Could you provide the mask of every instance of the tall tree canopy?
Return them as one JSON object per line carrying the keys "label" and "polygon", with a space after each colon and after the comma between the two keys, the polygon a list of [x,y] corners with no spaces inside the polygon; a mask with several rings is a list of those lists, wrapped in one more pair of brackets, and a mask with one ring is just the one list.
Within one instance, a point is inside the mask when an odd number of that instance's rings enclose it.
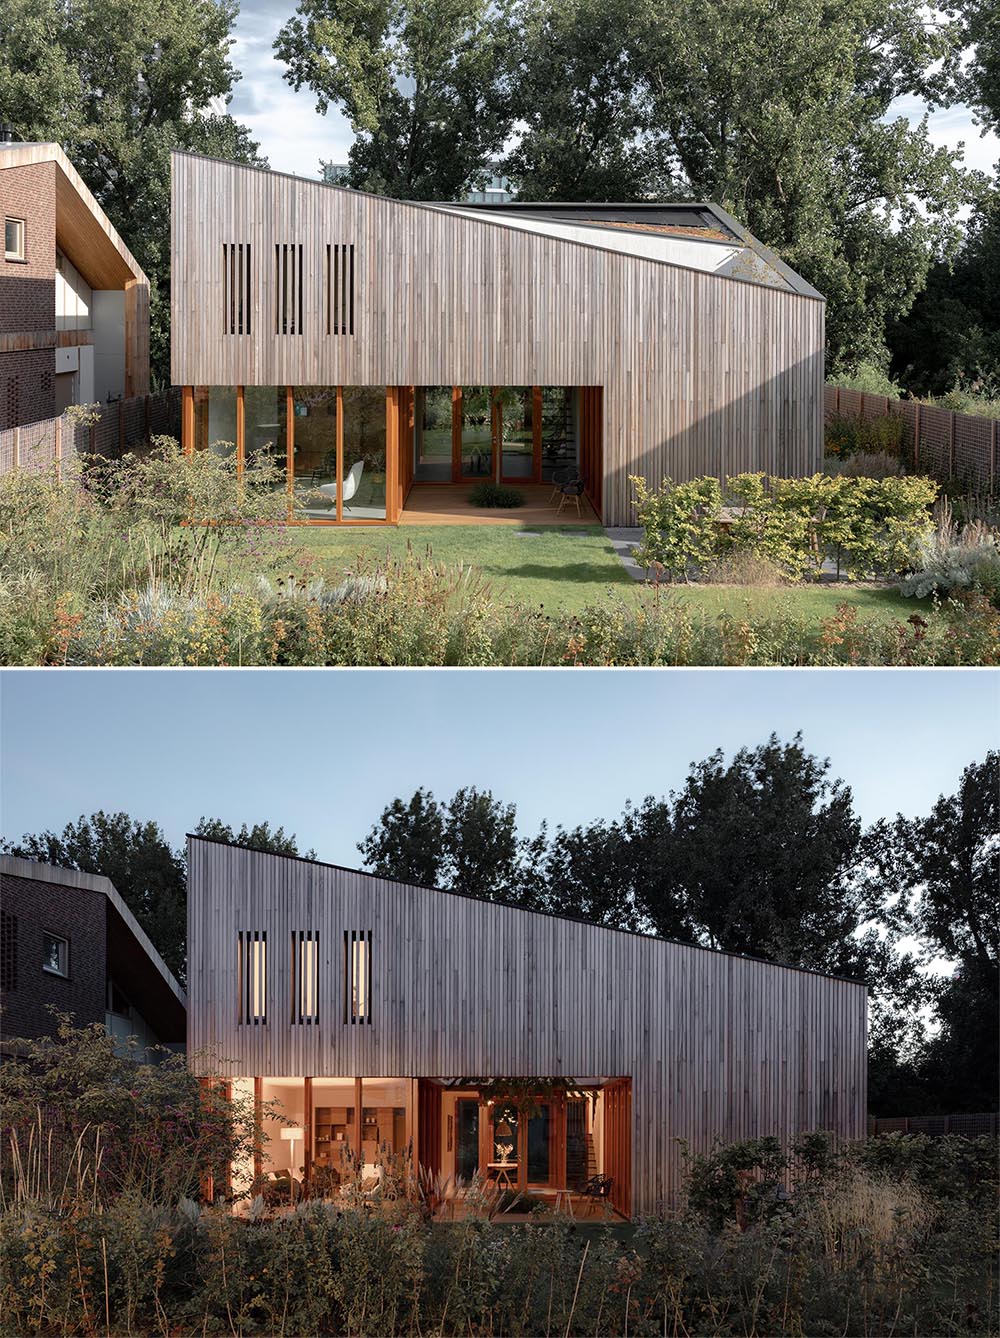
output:
{"label": "tall tree canopy", "polygon": [[356,188],[408,199],[459,199],[470,184],[483,178],[489,161],[501,153],[512,121],[508,88],[512,40],[503,5],[481,0],[301,0],[293,17],[282,28],[275,43],[276,57],[287,65],[286,78],[295,89],[309,86],[322,113],[332,104],[343,108],[356,137],[349,154],[349,183]]}
{"label": "tall tree canopy", "polygon": [[169,152],[175,147],[247,162],[262,163],[246,129],[223,110],[238,77],[228,57],[237,7],[235,0],[96,0],[8,0],[0,9],[0,121],[10,122],[23,140],[51,140],[60,143],[148,276],[151,284],[151,361],[155,380],[169,384]]}
{"label": "tall tree canopy", "polygon": [[[974,190],[953,152],[934,145],[925,126],[890,114],[897,97],[914,94],[945,100],[961,93],[959,57],[974,25],[972,19],[932,17],[918,0],[799,0],[777,7],[769,0],[621,0],[611,23],[604,0],[508,0],[488,7],[475,0],[303,0],[275,43],[294,87],[311,86],[321,107],[340,105],[359,137],[351,153],[351,185],[409,198],[455,198],[499,155],[522,200],[690,198],[715,200],[727,208],[827,296],[828,366],[838,372],[866,361],[887,366],[886,326],[909,311],[933,263],[954,257],[963,235],[958,212]],[[966,0],[969,9],[984,32],[991,22],[984,0]]]}

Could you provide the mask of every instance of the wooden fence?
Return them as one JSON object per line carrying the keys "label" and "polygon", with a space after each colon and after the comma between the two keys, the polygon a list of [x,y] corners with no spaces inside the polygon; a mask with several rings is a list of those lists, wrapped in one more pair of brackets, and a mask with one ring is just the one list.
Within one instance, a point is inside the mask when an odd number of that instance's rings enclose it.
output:
{"label": "wooden fence", "polygon": [[868,1117],[868,1135],[896,1132],[907,1133],[920,1133],[933,1137],[945,1136],[949,1134],[967,1137],[998,1136],[998,1114],[994,1112],[971,1114],[957,1114],[882,1118],[878,1117]]}
{"label": "wooden fence", "polygon": [[888,415],[900,417],[904,424],[903,448],[914,470],[941,480],[958,479],[971,491],[995,493],[997,484],[997,457],[1000,440],[1000,424],[997,420],[952,412],[936,406],[828,385],[825,389],[825,415],[827,422],[836,415],[867,420]]}
{"label": "wooden fence", "polygon": [[93,423],[84,424],[74,421],[70,414],[0,431],[0,474],[19,468],[39,471],[59,463],[74,453],[100,454],[108,458],[116,458],[147,443],[155,435],[169,435],[179,438],[181,395],[180,388],[171,388],[161,393],[120,400],[98,406],[99,418]]}

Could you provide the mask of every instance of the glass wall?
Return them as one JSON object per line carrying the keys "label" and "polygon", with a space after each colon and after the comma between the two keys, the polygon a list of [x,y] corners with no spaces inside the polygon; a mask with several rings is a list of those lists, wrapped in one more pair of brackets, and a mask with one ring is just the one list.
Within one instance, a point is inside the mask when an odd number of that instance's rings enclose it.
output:
{"label": "glass wall", "polygon": [[416,387],[414,410],[414,480],[419,481],[452,481],[452,411],[453,391],[451,386]]}
{"label": "glass wall", "polygon": [[262,454],[271,458],[281,469],[285,467],[287,444],[286,424],[287,418],[287,399],[285,387],[268,387],[246,386],[244,390],[244,458],[248,464]]}
{"label": "glass wall", "polygon": [[534,441],[533,418],[534,396],[533,387],[507,387],[501,392],[502,420],[503,427],[501,475],[504,480],[531,479],[534,475]]}
{"label": "glass wall", "polygon": [[312,1193],[322,1197],[333,1197],[338,1190],[346,1170],[346,1153],[353,1145],[355,1134],[355,1084],[353,1079],[314,1079],[312,1086],[313,1128]]}
{"label": "glass wall", "polygon": [[479,1171],[479,1118],[480,1104],[478,1098],[459,1098],[456,1103],[455,1118],[455,1175],[466,1181],[470,1180]]}
{"label": "glass wall", "polygon": [[[384,519],[386,515],[386,472],[387,400],[385,387],[346,387],[342,387],[343,439],[342,519],[349,520]],[[296,418],[296,445],[298,441],[298,418]]]}
{"label": "glass wall", "polygon": [[550,1173],[550,1105],[546,1103],[527,1121],[527,1178],[529,1183],[538,1184],[548,1184]]}
{"label": "glass wall", "polygon": [[492,394],[490,386],[463,386],[461,404],[461,474],[464,479],[491,479],[493,472]]}
{"label": "glass wall", "polygon": [[195,387],[193,392],[194,412],[194,445],[196,450],[210,449],[221,456],[235,455],[237,436],[236,413],[237,387]]}
{"label": "glass wall", "polygon": [[292,393],[294,418],[293,427],[293,449],[295,494],[303,518],[336,519],[337,391],[336,387],[295,386]]}
{"label": "glass wall", "polygon": [[579,464],[577,397],[575,387],[542,387],[542,449],[541,474],[543,481],[550,481],[554,471]]}

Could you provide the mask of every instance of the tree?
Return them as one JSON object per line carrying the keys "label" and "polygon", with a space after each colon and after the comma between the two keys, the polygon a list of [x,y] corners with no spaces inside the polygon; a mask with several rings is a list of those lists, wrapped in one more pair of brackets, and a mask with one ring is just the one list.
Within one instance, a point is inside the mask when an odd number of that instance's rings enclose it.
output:
{"label": "tree", "polygon": [[684,0],[666,7],[652,0],[624,0],[611,24],[598,0],[526,2],[512,12],[521,52],[512,91],[519,137],[504,163],[522,199],[642,199],[684,196],[720,202],[827,297],[828,363],[831,371],[851,370],[864,361],[887,367],[886,324],[908,312],[934,262],[955,255],[963,236],[957,213],[977,188],[950,151],[933,147],[925,123],[912,128],[904,118],[887,119],[894,100],[907,93],[954,99],[963,35],[960,19],[931,21],[917,0],[864,0],[860,3],[802,0],[777,8],[768,0]]}
{"label": "tree", "polygon": [[105,876],[109,878],[171,971],[183,982],[185,975],[186,947],[186,876],[183,858],[172,850],[157,822],[139,822],[123,812],[110,814],[100,811],[67,824],[59,835],[51,831],[24,835],[19,842],[3,842],[3,853]]}
{"label": "tree", "polygon": [[367,869],[378,875],[480,897],[530,904],[536,879],[532,876],[539,845],[517,837],[515,805],[506,805],[495,799],[492,792],[464,786],[447,803],[439,803],[430,791],[418,789],[407,804],[396,798],[358,846]]}
{"label": "tree", "polygon": [[194,829],[194,835],[216,840],[247,848],[314,860],[317,856],[314,850],[300,851],[295,834],[286,834],[282,826],[272,830],[268,822],[256,823],[250,828],[245,822],[238,832],[219,819],[209,819],[203,816]]}
{"label": "tree", "polygon": [[264,166],[246,129],[222,110],[238,77],[228,58],[237,6],[234,0],[82,0],[68,6],[57,0],[11,0],[0,12],[0,120],[11,123],[23,139],[59,141],[150,279],[151,315],[151,361],[154,378],[169,385],[169,153],[175,147]]}
{"label": "tree", "polygon": [[650,844],[658,874],[645,893],[645,909],[658,932],[675,932],[678,908],[682,906],[699,939],[707,945],[818,970],[843,972],[851,935],[868,919],[860,890],[853,877],[862,832],[848,786],[829,777],[829,764],[805,752],[800,734],[785,745],[773,734],[764,745],[741,749],[728,764],[720,749],[690,769],[685,786],[666,801],[647,800],[640,814],[639,829]]}
{"label": "tree", "polygon": [[293,17],[283,26],[275,43],[276,57],[287,65],[286,80],[297,90],[306,85],[313,91],[320,113],[333,104],[343,108],[356,137],[349,154],[349,185],[357,188],[405,199],[460,199],[469,185],[486,177],[490,160],[501,152],[512,121],[507,85],[512,43],[503,5],[471,0],[301,0]]}
{"label": "tree", "polygon": [[518,36],[518,65],[513,87],[513,103],[521,138],[505,160],[504,171],[516,185],[518,200],[619,201],[671,195],[676,185],[670,172],[664,174],[649,139],[649,105],[634,55],[642,7],[641,0],[625,0],[616,6],[613,24],[605,0],[576,0],[540,4],[535,0],[522,0],[511,19]]}
{"label": "tree", "polygon": [[444,820],[441,808],[430,791],[419,788],[407,803],[397,798],[384,809],[379,820],[357,846],[367,868],[376,875],[422,886],[440,886],[442,881]]}
{"label": "tree", "polygon": [[919,1047],[914,1061],[924,1092],[924,1109],[941,1111],[995,1109],[1000,1078],[1000,1061],[997,1020],[1000,991],[1000,916],[996,889],[1000,886],[1000,753],[993,751],[964,770],[955,794],[940,797],[927,817],[912,819],[899,815],[893,823],[878,823],[871,834],[883,895],[881,916],[895,933],[915,936],[924,966],[940,966],[942,957],[954,963],[952,974],[927,976],[928,994],[939,1030]]}

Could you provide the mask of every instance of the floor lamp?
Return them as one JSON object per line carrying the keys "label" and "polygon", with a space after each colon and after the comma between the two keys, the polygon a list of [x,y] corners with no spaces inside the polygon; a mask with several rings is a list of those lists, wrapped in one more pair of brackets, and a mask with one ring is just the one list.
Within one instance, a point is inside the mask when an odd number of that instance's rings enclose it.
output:
{"label": "floor lamp", "polygon": [[280,1132],[281,1138],[290,1143],[290,1160],[291,1164],[289,1170],[290,1192],[290,1204],[294,1204],[294,1177],[295,1145],[297,1140],[304,1139],[305,1130],[301,1127],[283,1127]]}

